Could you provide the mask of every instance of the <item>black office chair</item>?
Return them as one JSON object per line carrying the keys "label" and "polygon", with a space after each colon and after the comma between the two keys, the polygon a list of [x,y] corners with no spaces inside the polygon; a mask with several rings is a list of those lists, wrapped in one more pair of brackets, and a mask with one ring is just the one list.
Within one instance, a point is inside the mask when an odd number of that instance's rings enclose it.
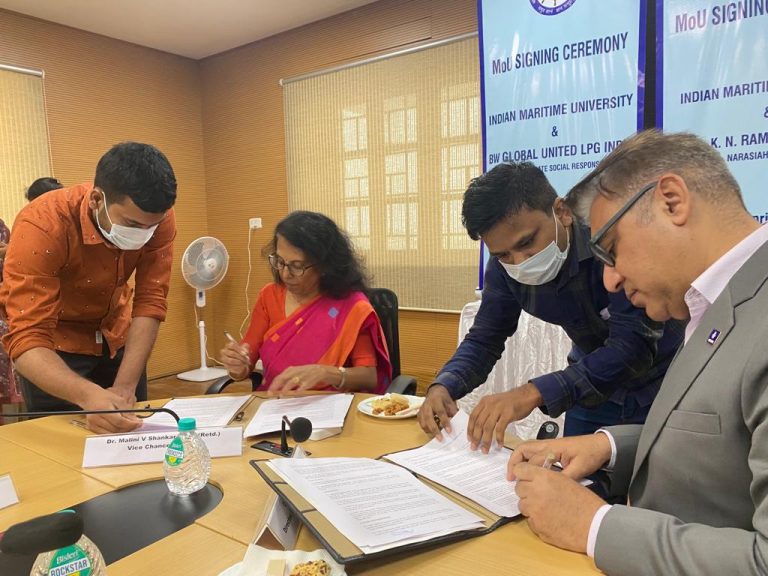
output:
{"label": "black office chair", "polygon": [[[235,381],[229,376],[224,376],[214,381],[205,392],[205,394],[217,394],[222,392],[228,386]],[[261,384],[263,377],[262,372],[255,371],[251,373],[250,377],[252,384],[252,391],[255,391]]]}
{"label": "black office chair", "polygon": [[415,394],[417,382],[415,377],[400,374],[399,330],[398,301],[396,294],[391,290],[384,288],[372,288],[368,295],[370,301],[380,320],[387,344],[392,368],[392,381],[387,390],[388,393]]}
{"label": "black office chair", "polygon": [[[373,288],[368,295],[370,302],[380,320],[386,341],[392,367],[392,380],[386,392],[413,395],[416,391],[417,382],[415,377],[400,374],[399,332],[398,323],[398,299],[394,292],[385,288]],[[206,391],[206,394],[218,394],[234,381],[228,375],[213,382]],[[252,384],[252,390],[256,390],[261,384],[263,375],[259,372],[253,372],[250,377]]]}

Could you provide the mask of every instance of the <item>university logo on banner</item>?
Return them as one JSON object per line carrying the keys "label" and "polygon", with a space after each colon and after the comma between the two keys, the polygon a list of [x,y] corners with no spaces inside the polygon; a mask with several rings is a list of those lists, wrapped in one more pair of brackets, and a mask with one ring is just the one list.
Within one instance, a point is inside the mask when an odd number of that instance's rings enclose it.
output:
{"label": "university logo on banner", "polygon": [[559,14],[569,8],[574,4],[575,0],[530,0],[531,6],[539,13],[543,15],[550,16]]}

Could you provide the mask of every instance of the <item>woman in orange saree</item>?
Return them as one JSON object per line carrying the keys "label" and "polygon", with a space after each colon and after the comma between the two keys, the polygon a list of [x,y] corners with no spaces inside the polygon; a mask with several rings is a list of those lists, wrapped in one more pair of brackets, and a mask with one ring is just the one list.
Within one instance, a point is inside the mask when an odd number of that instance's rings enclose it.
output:
{"label": "woman in orange saree", "polygon": [[248,332],[240,343],[229,343],[221,352],[221,360],[232,377],[239,380],[248,377],[258,359],[262,360],[265,374],[260,389],[289,391],[294,390],[326,390],[384,392],[391,381],[391,367],[381,325],[365,294],[367,282],[363,266],[355,254],[349,239],[332,220],[318,213],[299,211],[290,214],[277,225],[272,242],[266,249],[275,281],[262,289],[253,310]]}

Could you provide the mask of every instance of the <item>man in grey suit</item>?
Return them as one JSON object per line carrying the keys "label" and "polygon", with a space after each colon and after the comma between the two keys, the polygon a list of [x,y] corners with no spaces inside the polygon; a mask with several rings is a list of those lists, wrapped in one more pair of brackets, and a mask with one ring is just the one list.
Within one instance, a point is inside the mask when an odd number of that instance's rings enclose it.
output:
{"label": "man in grey suit", "polygon": [[[569,193],[568,200],[577,215],[591,218],[593,253],[605,263],[604,281],[608,290],[622,290],[654,320],[689,319],[684,345],[670,367],[644,426],[615,426],[587,436],[522,444],[509,460],[508,477],[516,480],[521,512],[528,517],[531,528],[547,543],[592,555],[598,568],[609,574],[719,575],[768,573],[768,261],[768,227],[761,227],[745,209],[738,185],[718,152],[696,136],[648,131],[629,138],[604,159],[595,170]],[[574,481],[603,467],[608,468],[614,494],[629,494],[630,505],[610,505]],[[565,466],[562,474],[546,470],[541,464],[552,454]]]}

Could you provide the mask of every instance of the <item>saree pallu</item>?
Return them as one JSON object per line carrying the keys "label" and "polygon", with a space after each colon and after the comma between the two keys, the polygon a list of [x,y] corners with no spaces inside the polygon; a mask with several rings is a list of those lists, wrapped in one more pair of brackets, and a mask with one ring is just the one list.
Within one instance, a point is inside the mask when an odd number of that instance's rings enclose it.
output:
{"label": "saree pallu", "polygon": [[[17,384],[13,368],[12,362],[3,346],[0,343],[0,404],[5,403],[18,403],[22,401],[22,397]],[[10,231],[4,221],[0,220],[0,242],[7,244],[10,238]],[[4,318],[0,317],[0,337],[4,336],[9,330],[8,325]],[[2,281],[3,259],[0,259],[0,282]]]}
{"label": "saree pallu", "polygon": [[[332,366],[345,366],[360,334],[368,334],[376,351],[377,388],[373,391],[378,394],[383,393],[391,382],[391,365],[382,328],[371,305],[363,293],[354,291],[347,298],[338,300],[322,296],[296,311],[283,321],[267,330],[259,353],[264,366],[264,377],[261,389],[266,389],[274,378],[289,367],[316,364]],[[325,390],[334,390],[330,385]]]}

